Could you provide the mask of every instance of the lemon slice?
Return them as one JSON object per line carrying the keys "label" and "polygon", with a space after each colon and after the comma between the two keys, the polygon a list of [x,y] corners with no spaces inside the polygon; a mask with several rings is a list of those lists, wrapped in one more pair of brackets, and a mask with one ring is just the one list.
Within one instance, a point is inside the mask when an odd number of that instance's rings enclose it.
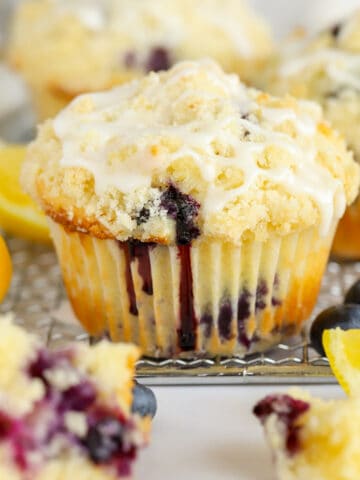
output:
{"label": "lemon slice", "polygon": [[342,330],[339,328],[326,330],[323,333],[323,345],[332,370],[338,381],[346,393],[351,396],[360,396],[360,329]]}
{"label": "lemon slice", "polygon": [[6,294],[10,285],[12,274],[12,264],[9,252],[5,243],[4,239],[0,236],[0,302],[2,301]]}
{"label": "lemon slice", "polygon": [[38,207],[34,203],[31,198],[22,191],[19,180],[22,165],[25,155],[25,147],[12,145],[0,149],[0,228],[13,235],[22,237],[30,240],[46,242],[49,241],[49,232],[45,217]]}

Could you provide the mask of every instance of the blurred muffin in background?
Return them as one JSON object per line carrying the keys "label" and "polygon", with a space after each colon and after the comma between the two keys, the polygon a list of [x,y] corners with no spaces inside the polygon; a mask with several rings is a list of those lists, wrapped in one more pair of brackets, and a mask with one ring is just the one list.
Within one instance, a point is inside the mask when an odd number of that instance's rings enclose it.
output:
{"label": "blurred muffin in background", "polygon": [[22,176],[24,186],[47,214],[70,300],[79,319],[90,334],[96,337],[108,334],[114,340],[132,341],[140,345],[146,355],[164,357],[176,355],[240,355],[265,349],[285,336],[298,332],[314,306],[336,226],[347,205],[354,200],[359,186],[359,169],[341,137],[324,122],[320,108],[315,103],[298,101],[290,97],[279,99],[247,87],[234,75],[225,74],[213,61],[181,62],[166,72],[152,73],[143,78],[105,92],[81,95],[53,120],[49,120],[40,128],[38,137],[29,149]]}
{"label": "blurred muffin in background", "polygon": [[211,57],[217,60],[226,71],[239,73],[243,80],[249,81],[272,51],[272,40],[267,25],[241,0],[90,0],[29,0],[21,4],[15,15],[10,40],[8,55],[10,62],[25,78],[31,87],[39,118],[43,119],[54,115],[73,98],[81,93],[105,89],[143,75],[150,71],[168,70],[178,60]]}
{"label": "blurred muffin in background", "polygon": [[[344,136],[349,146],[354,152],[356,160],[360,162],[360,10],[346,20],[335,24],[311,38],[293,45],[285,51],[281,55],[265,77],[265,83],[261,84],[272,93],[279,95],[289,93],[299,98],[315,100],[323,107],[325,116]],[[349,208],[341,221],[335,237],[333,248],[334,255],[341,258],[360,258],[360,201],[358,200]]]}
{"label": "blurred muffin in background", "polygon": [[10,142],[15,142],[24,141],[33,136],[32,129],[35,119],[30,103],[26,86],[23,80],[1,61],[0,62],[0,137]]}

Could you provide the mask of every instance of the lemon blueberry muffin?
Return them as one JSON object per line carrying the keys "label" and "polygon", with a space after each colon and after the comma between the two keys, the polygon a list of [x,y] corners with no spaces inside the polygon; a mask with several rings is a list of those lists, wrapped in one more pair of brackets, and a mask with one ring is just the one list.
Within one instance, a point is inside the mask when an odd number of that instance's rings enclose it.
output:
{"label": "lemon blueberry muffin", "polygon": [[87,330],[96,337],[108,332],[112,339],[139,343],[146,355],[165,356],[180,354],[239,355],[263,349],[285,335],[298,331],[314,306],[335,227],[345,208],[355,197],[359,182],[359,169],[341,139],[324,121],[318,105],[289,98],[278,99],[245,86],[236,75],[227,75],[212,61],[181,62],[167,72],[151,73],[146,77],[107,92],[81,95],[53,120],[49,120],[40,128],[38,137],[29,149],[22,176],[24,186],[47,214],[69,296],[78,317]]}
{"label": "lemon blueberry muffin", "polygon": [[[321,32],[315,37],[294,45],[288,49],[269,73],[266,86],[270,92],[281,95],[288,93],[300,98],[315,100],[323,107],[325,116],[344,136],[349,146],[354,152],[356,160],[360,162],[360,10],[344,22],[340,22]],[[337,256],[351,258],[360,258],[360,202],[356,201],[347,211],[339,226],[334,242],[333,251]]]}
{"label": "lemon blueberry muffin", "polygon": [[59,351],[47,351],[37,339],[12,323],[9,318],[0,317],[0,478],[5,480],[73,480],[75,474],[79,480],[104,480],[129,479],[138,449],[145,445],[148,436],[146,423],[131,412],[134,366],[139,354],[137,348],[131,345],[115,345],[104,341],[93,347],[78,344]]}
{"label": "lemon blueberry muffin", "polygon": [[293,394],[268,395],[254,407],[254,412],[264,426],[265,432],[272,451],[278,480],[305,480],[309,479],[324,480],[352,480],[360,477],[360,458],[359,454],[360,444],[360,399],[356,397],[346,399],[326,401],[311,397],[304,392],[298,391]]}
{"label": "lemon blueberry muffin", "polygon": [[272,51],[272,40],[267,25],[241,0],[134,0],[27,0],[21,5],[15,17],[9,48],[9,58],[13,66],[22,73],[32,88],[36,107],[41,118],[52,116],[79,93],[105,89],[151,71],[167,70],[175,61],[208,57],[212,57],[221,63],[226,70],[236,72],[248,80]]}

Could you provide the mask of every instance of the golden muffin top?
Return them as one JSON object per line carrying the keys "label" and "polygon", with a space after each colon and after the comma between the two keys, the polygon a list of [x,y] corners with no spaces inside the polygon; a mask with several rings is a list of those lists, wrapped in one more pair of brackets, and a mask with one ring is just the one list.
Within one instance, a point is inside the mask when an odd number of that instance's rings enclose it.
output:
{"label": "golden muffin top", "polygon": [[[41,126],[38,137],[30,147],[23,173],[23,184],[51,217],[71,228],[89,232],[101,238],[135,239],[165,243],[187,243],[199,235],[222,238],[236,243],[245,238],[264,240],[273,235],[283,235],[317,225],[323,234],[327,234],[333,222],[343,214],[346,204],[355,199],[359,184],[359,168],[346,148],[343,139],[325,123],[320,108],[315,104],[289,98],[279,99],[247,87],[234,75],[225,74],[214,61],[180,62],[167,72],[151,73],[146,77],[104,93],[88,94],[78,97],[54,119]],[[189,229],[189,238],[179,235],[179,228]]]}

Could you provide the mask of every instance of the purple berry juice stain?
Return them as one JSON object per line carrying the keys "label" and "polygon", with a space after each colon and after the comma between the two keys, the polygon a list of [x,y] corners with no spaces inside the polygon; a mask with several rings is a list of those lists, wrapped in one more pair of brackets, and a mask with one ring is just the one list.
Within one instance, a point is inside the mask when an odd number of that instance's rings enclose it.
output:
{"label": "purple berry juice stain", "polygon": [[119,240],[118,244],[121,250],[123,251],[125,259],[125,273],[126,285],[129,302],[129,312],[133,315],[138,316],[138,311],[134,286],[131,270],[131,257],[129,249],[129,245],[125,242],[120,242]]}
{"label": "purple berry juice stain", "polygon": [[191,247],[188,245],[178,246],[178,254],[180,262],[180,289],[179,293],[180,311],[180,328],[178,332],[179,346],[184,351],[190,351],[195,348],[196,340],[196,320],[194,308],[193,289],[193,281],[191,263]]}
{"label": "purple berry juice stain", "polygon": [[261,279],[257,285],[255,303],[255,310],[256,314],[257,312],[265,309],[266,307],[266,297],[269,291],[266,283],[265,280]]}
{"label": "purple berry juice stain", "polygon": [[231,326],[233,314],[232,307],[230,301],[225,301],[221,306],[219,310],[218,318],[218,322],[219,334],[222,339],[229,340],[232,338]]}
{"label": "purple berry juice stain", "polygon": [[246,329],[245,324],[246,320],[250,317],[250,303],[252,295],[251,295],[250,291],[244,288],[238,300],[237,311],[238,340],[240,344],[241,344],[249,350],[251,343],[246,333]]}
{"label": "purple berry juice stain", "polygon": [[129,243],[130,255],[131,261],[137,259],[138,265],[138,272],[142,279],[143,283],[142,290],[149,295],[153,295],[152,275],[150,258],[149,249],[155,245],[151,244],[144,243],[137,241],[133,241]]}

